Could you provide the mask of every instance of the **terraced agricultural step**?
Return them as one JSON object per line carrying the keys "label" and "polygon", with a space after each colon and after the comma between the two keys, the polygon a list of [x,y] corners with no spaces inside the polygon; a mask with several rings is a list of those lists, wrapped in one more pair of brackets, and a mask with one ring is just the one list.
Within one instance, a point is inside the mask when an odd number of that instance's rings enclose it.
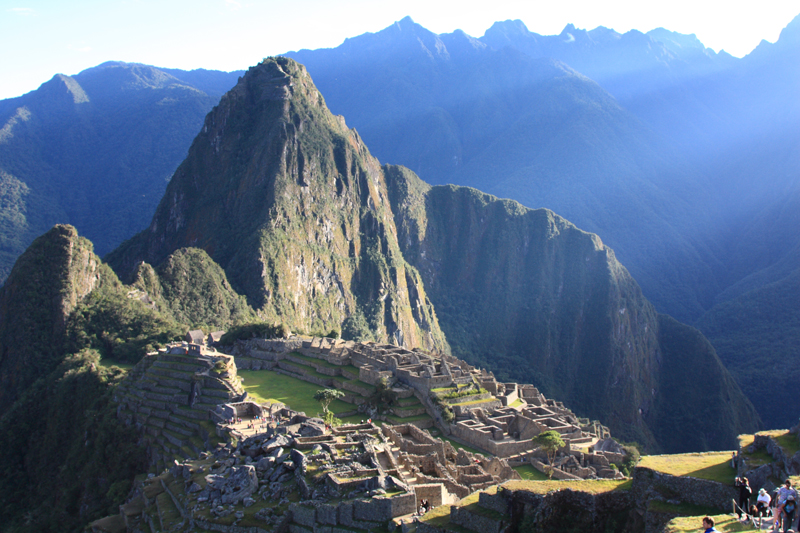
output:
{"label": "terraced agricultural step", "polygon": [[206,367],[206,368],[210,366],[210,364],[204,361],[200,360],[193,356],[184,355],[176,354],[162,354],[158,357],[160,361],[171,362],[194,365],[195,366]]}
{"label": "terraced agricultural step", "polygon": [[183,392],[187,394],[191,391],[191,381],[189,380],[171,378],[166,376],[155,376],[159,387],[163,387],[164,391],[170,391],[174,393]]}
{"label": "terraced agricultural step", "polygon": [[153,364],[153,368],[160,368],[193,374],[208,369],[208,365],[201,365],[182,362],[168,361],[159,360]]}
{"label": "terraced agricultural step", "polygon": [[166,421],[165,428],[174,433],[179,434],[185,437],[189,437],[194,434],[194,431],[178,424],[172,421]]}
{"label": "terraced agricultural step", "polygon": [[172,405],[172,412],[182,417],[200,421],[208,420],[208,408],[202,408],[196,407],[201,404],[195,404],[195,408],[191,408],[181,405]]}
{"label": "terraced agricultural step", "polygon": [[156,505],[158,513],[159,521],[162,531],[170,531],[174,527],[183,522],[183,518],[169,495],[165,492],[160,494],[156,498]]}
{"label": "terraced agricultural step", "polygon": [[220,389],[208,388],[202,389],[202,395],[206,397],[223,398],[226,402],[230,397],[230,392],[226,390]]}
{"label": "terraced agricultural step", "polygon": [[165,428],[162,432],[162,436],[172,445],[179,448],[188,443],[188,438],[185,436]]}
{"label": "terraced agricultural step", "polygon": [[169,420],[175,424],[188,429],[193,432],[199,431],[201,427],[197,420],[185,417],[173,412],[170,416]]}

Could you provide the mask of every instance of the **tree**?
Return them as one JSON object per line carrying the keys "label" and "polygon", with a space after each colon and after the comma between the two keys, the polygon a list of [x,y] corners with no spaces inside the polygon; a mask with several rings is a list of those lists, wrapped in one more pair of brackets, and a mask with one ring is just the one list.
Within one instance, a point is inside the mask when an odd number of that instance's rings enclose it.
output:
{"label": "tree", "polygon": [[379,413],[385,411],[387,407],[392,405],[397,399],[397,395],[391,388],[390,381],[385,377],[381,377],[376,384],[376,390],[367,400],[368,403],[376,409]]}
{"label": "tree", "polygon": [[317,391],[313,398],[321,403],[323,409],[323,413],[326,417],[329,411],[328,408],[331,402],[335,399],[340,398],[344,396],[344,392],[334,389],[325,389]]}
{"label": "tree", "polygon": [[553,430],[549,430],[541,433],[531,440],[532,442],[538,445],[546,452],[549,464],[548,467],[548,477],[552,477],[554,466],[555,457],[558,450],[565,445],[565,443],[558,432]]}

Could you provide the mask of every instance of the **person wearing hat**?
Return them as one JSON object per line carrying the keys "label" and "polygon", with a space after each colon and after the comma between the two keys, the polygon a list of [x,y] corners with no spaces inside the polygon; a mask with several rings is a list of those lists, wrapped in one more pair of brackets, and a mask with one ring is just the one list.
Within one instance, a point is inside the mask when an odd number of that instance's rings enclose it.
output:
{"label": "person wearing hat", "polygon": [[770,507],[771,497],[764,488],[759,489],[756,506],[759,516],[768,516]]}

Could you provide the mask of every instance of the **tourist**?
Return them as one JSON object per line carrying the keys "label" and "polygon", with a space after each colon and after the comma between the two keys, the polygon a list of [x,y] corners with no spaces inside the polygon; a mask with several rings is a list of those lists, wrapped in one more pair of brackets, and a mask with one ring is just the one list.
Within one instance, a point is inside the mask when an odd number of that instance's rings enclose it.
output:
{"label": "tourist", "polygon": [[784,514],[784,506],[789,496],[793,496],[794,501],[798,502],[798,492],[792,487],[792,483],[790,479],[785,479],[784,486],[779,489],[776,504],[776,529],[780,527],[780,523],[783,522],[785,531],[791,526],[790,522],[787,526]]}
{"label": "tourist", "polygon": [[739,489],[739,499],[737,513],[740,520],[744,514],[747,519],[747,512],[750,506],[749,500],[752,494],[752,490],[749,485],[749,480],[745,477],[736,477],[735,484]]}
{"label": "tourist", "polygon": [[770,509],[771,497],[764,488],[761,488],[758,494],[756,506],[758,516],[768,516],[770,512],[769,509]]}
{"label": "tourist", "polygon": [[784,533],[786,533],[791,527],[793,523],[796,509],[797,509],[797,500],[795,494],[788,494],[784,503],[782,507],[783,525],[783,529]]}
{"label": "tourist", "polygon": [[719,532],[715,527],[715,520],[711,517],[707,516],[702,519],[702,524],[704,529],[704,533],[708,533]]}

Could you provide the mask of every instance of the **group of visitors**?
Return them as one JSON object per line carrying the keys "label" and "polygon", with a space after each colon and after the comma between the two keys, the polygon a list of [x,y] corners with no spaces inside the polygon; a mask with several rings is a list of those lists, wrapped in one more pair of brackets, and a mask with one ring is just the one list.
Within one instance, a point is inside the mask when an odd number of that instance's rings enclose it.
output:
{"label": "group of visitors", "polygon": [[420,515],[423,515],[432,509],[433,507],[427,499],[421,499],[420,501],[419,512]]}
{"label": "group of visitors", "polygon": [[[746,477],[736,477],[735,484],[739,489],[739,500],[737,508],[737,514],[741,520],[741,517],[750,518],[774,517],[774,530],[779,532],[782,528],[784,533],[792,529],[800,497],[796,489],[792,487],[791,479],[786,479],[783,486],[776,488],[771,496],[763,487],[759,490],[755,505],[750,505],[750,499],[752,495],[752,490]],[[715,531],[713,521],[709,530]],[[707,523],[704,519],[704,528]]]}

